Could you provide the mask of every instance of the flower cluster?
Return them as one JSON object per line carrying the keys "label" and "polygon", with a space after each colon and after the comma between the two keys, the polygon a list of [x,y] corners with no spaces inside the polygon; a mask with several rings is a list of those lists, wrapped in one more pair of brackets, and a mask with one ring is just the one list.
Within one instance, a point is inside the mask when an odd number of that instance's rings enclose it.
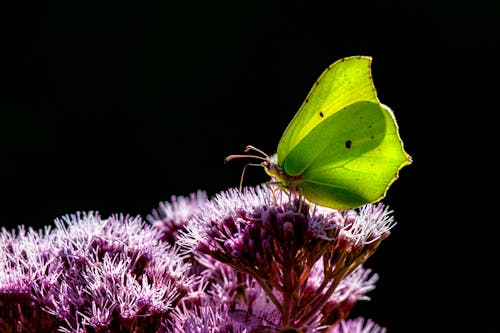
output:
{"label": "flower cluster", "polygon": [[205,192],[199,191],[187,197],[172,197],[170,202],[163,202],[146,217],[148,223],[137,217],[116,215],[103,219],[96,213],[79,213],[55,220],[55,227],[37,231],[20,226],[17,231],[2,230],[0,240],[0,332],[191,332],[195,333],[266,332],[385,333],[385,329],[364,318],[347,319],[357,301],[370,299],[366,294],[375,287],[378,276],[362,266],[387,236],[395,223],[388,208],[381,204],[369,204],[356,211],[338,211],[314,205],[301,198],[292,198],[280,190],[266,186],[257,186],[241,190],[231,189],[208,199]]}
{"label": "flower cluster", "polygon": [[[285,194],[265,186],[242,190],[231,190],[218,194],[210,201],[189,221],[178,241],[185,247],[206,255],[234,269],[238,274],[231,280],[239,283],[231,289],[239,291],[226,298],[230,309],[244,309],[246,319],[240,319],[250,331],[263,327],[277,327],[305,332],[312,332],[329,327],[333,327],[346,318],[356,302],[366,298],[365,293],[373,288],[377,277],[361,266],[374,252],[380,244],[389,234],[394,222],[389,210],[380,203],[363,206],[359,211],[340,211],[314,206],[302,199],[292,199]],[[212,272],[208,276],[218,276]]]}
{"label": "flower cluster", "polygon": [[160,239],[172,245],[177,241],[178,233],[183,230],[186,223],[197,211],[197,209],[203,206],[207,200],[206,192],[198,191],[194,193],[191,193],[189,197],[179,196],[171,196],[171,201],[161,202],[158,208],[152,210],[151,214],[148,214],[146,218],[160,234]]}
{"label": "flower cluster", "polygon": [[58,330],[62,332],[164,332],[168,330],[167,320],[179,301],[188,293],[196,279],[188,274],[189,268],[177,249],[158,242],[157,233],[137,217],[118,215],[103,219],[97,214],[91,212],[87,214],[76,214],[55,220],[56,228],[37,232],[20,227],[17,234],[2,229],[0,258],[0,332],[54,332]]}

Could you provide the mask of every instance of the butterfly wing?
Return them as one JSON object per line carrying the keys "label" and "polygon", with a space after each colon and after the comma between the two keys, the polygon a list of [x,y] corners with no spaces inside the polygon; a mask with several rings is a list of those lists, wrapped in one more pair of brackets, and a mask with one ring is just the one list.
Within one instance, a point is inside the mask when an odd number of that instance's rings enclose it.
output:
{"label": "butterfly wing", "polygon": [[285,172],[290,175],[302,175],[301,192],[307,199],[317,204],[338,209],[349,209],[382,199],[390,185],[397,179],[399,170],[411,161],[410,156],[404,151],[394,116],[388,107],[379,103],[365,102],[357,102],[336,113],[316,127],[308,134],[302,140],[288,155],[283,164]]}
{"label": "butterfly wing", "polygon": [[282,162],[286,159],[288,155],[314,128],[327,119],[344,108],[354,103],[361,101],[366,101],[379,103],[371,76],[371,64],[372,58],[364,56],[356,56],[341,59],[329,66],[322,74],[316,82],[298,111],[286,129],[279,143],[277,151],[278,155],[278,164],[282,165]]}

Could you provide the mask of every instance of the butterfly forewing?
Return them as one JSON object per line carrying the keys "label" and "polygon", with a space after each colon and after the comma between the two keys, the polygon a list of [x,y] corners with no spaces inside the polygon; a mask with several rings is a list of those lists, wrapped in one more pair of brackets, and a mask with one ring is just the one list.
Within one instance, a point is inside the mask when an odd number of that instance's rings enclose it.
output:
{"label": "butterfly forewing", "polygon": [[335,62],[324,71],[311,90],[297,113],[287,127],[279,143],[277,150],[279,165],[286,159],[288,155],[302,140],[308,134],[321,123],[336,113],[348,106],[360,101],[366,101],[379,103],[371,75],[371,57],[359,56],[344,58]]}

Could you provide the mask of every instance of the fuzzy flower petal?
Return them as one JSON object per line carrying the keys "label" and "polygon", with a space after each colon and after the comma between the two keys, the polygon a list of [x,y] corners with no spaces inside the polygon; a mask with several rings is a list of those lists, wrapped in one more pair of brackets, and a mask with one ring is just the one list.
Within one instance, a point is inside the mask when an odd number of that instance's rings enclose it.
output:
{"label": "fuzzy flower petal", "polygon": [[369,319],[365,321],[363,318],[360,317],[355,319],[343,321],[340,324],[330,328],[325,333],[385,333],[386,329],[376,324],[371,320]]}
{"label": "fuzzy flower petal", "polygon": [[184,226],[190,218],[200,210],[207,201],[207,196],[205,191],[198,191],[194,193],[191,193],[189,197],[179,196],[172,196],[170,201],[160,202],[159,207],[153,210],[146,218],[153,226],[157,230],[161,233],[161,240],[173,245],[176,242],[179,231],[184,229]]}

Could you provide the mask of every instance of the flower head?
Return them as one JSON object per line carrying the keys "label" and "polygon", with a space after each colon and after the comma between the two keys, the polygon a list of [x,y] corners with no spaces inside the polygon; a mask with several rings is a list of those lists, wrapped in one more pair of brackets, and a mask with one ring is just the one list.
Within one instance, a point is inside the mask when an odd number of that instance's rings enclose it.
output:
{"label": "flower head", "polygon": [[45,312],[41,307],[50,300],[34,294],[34,290],[50,290],[60,277],[62,266],[55,260],[52,243],[53,238],[48,227],[43,231],[36,231],[31,228],[27,230],[21,225],[18,229],[18,235],[3,228],[0,235],[0,331],[13,332],[21,329],[25,332],[54,332],[59,325],[57,319]]}
{"label": "flower head", "polygon": [[206,333],[232,332],[239,333],[275,332],[384,333],[384,329],[369,321],[346,319],[357,301],[369,299],[366,294],[375,287],[378,276],[361,266],[374,252],[395,224],[388,208],[382,204],[366,205],[357,210],[340,211],[314,205],[302,198],[295,198],[276,188],[257,186],[241,190],[229,189],[208,200],[204,192],[192,193],[190,198],[172,196],[172,202],[164,202],[148,216],[149,223],[144,223],[141,218],[120,214],[103,219],[99,214],[91,212],[68,215],[56,220],[55,227],[37,231],[20,226],[17,232],[2,229],[0,237],[0,331],[51,332],[181,332]]}
{"label": "flower head", "polygon": [[[162,332],[177,304],[192,286],[194,278],[188,275],[190,267],[179,253],[178,249],[159,242],[158,234],[137,217],[115,215],[103,220],[98,214],[91,212],[71,215],[56,220],[56,230],[46,229],[44,233],[31,230],[27,232],[20,226],[18,234],[2,231],[0,255],[0,302],[5,313],[0,312],[0,331],[21,323],[27,332],[60,331],[74,332],[79,331]],[[42,318],[35,321],[28,321],[32,318]],[[7,276],[3,275],[9,271],[13,272]]]}
{"label": "flower head", "polygon": [[350,320],[341,321],[339,325],[330,327],[326,332],[329,333],[385,333],[386,329],[376,324],[372,321],[368,319],[366,322],[363,318],[359,317],[358,318]]}
{"label": "flower head", "polygon": [[[180,244],[187,248],[196,250],[232,267],[241,274],[254,278],[254,286],[246,285],[247,302],[252,289],[257,286],[267,298],[267,319],[272,312],[271,307],[279,314],[278,318],[274,315],[272,321],[281,327],[291,327],[299,329],[309,329],[318,324],[328,325],[335,323],[347,316],[355,302],[362,297],[376,279],[368,279],[366,283],[359,282],[357,289],[342,282],[348,275],[359,276],[358,281],[366,281],[368,273],[360,269],[356,270],[375,250],[382,240],[386,238],[394,223],[387,208],[380,204],[365,206],[358,211],[339,211],[313,205],[303,199],[292,199],[281,191],[264,186],[240,190],[233,189],[220,193],[205,205],[203,210],[194,216],[179,237]],[[314,283],[321,275],[321,283]]]}
{"label": "flower head", "polygon": [[[331,326],[335,325],[340,321],[345,319],[349,314],[357,302],[361,300],[368,300],[370,299],[366,294],[375,288],[375,284],[378,279],[378,274],[371,274],[371,269],[366,269],[361,265],[356,267],[353,271],[340,281],[332,294],[321,309],[322,318],[320,323]],[[321,267],[321,261],[317,261],[316,266]],[[323,270],[318,269],[314,271],[317,273]],[[318,279],[323,283],[326,282],[322,279]],[[312,288],[313,291],[317,290],[316,288]],[[315,280],[313,278],[309,280]]]}
{"label": "flower head", "polygon": [[152,210],[151,214],[147,215],[147,219],[153,226],[157,230],[161,233],[161,240],[173,245],[176,242],[179,231],[184,229],[184,226],[191,217],[198,212],[201,207],[206,203],[207,199],[206,191],[199,191],[190,194],[189,197],[179,196],[172,196],[170,201],[160,202],[159,207]]}

